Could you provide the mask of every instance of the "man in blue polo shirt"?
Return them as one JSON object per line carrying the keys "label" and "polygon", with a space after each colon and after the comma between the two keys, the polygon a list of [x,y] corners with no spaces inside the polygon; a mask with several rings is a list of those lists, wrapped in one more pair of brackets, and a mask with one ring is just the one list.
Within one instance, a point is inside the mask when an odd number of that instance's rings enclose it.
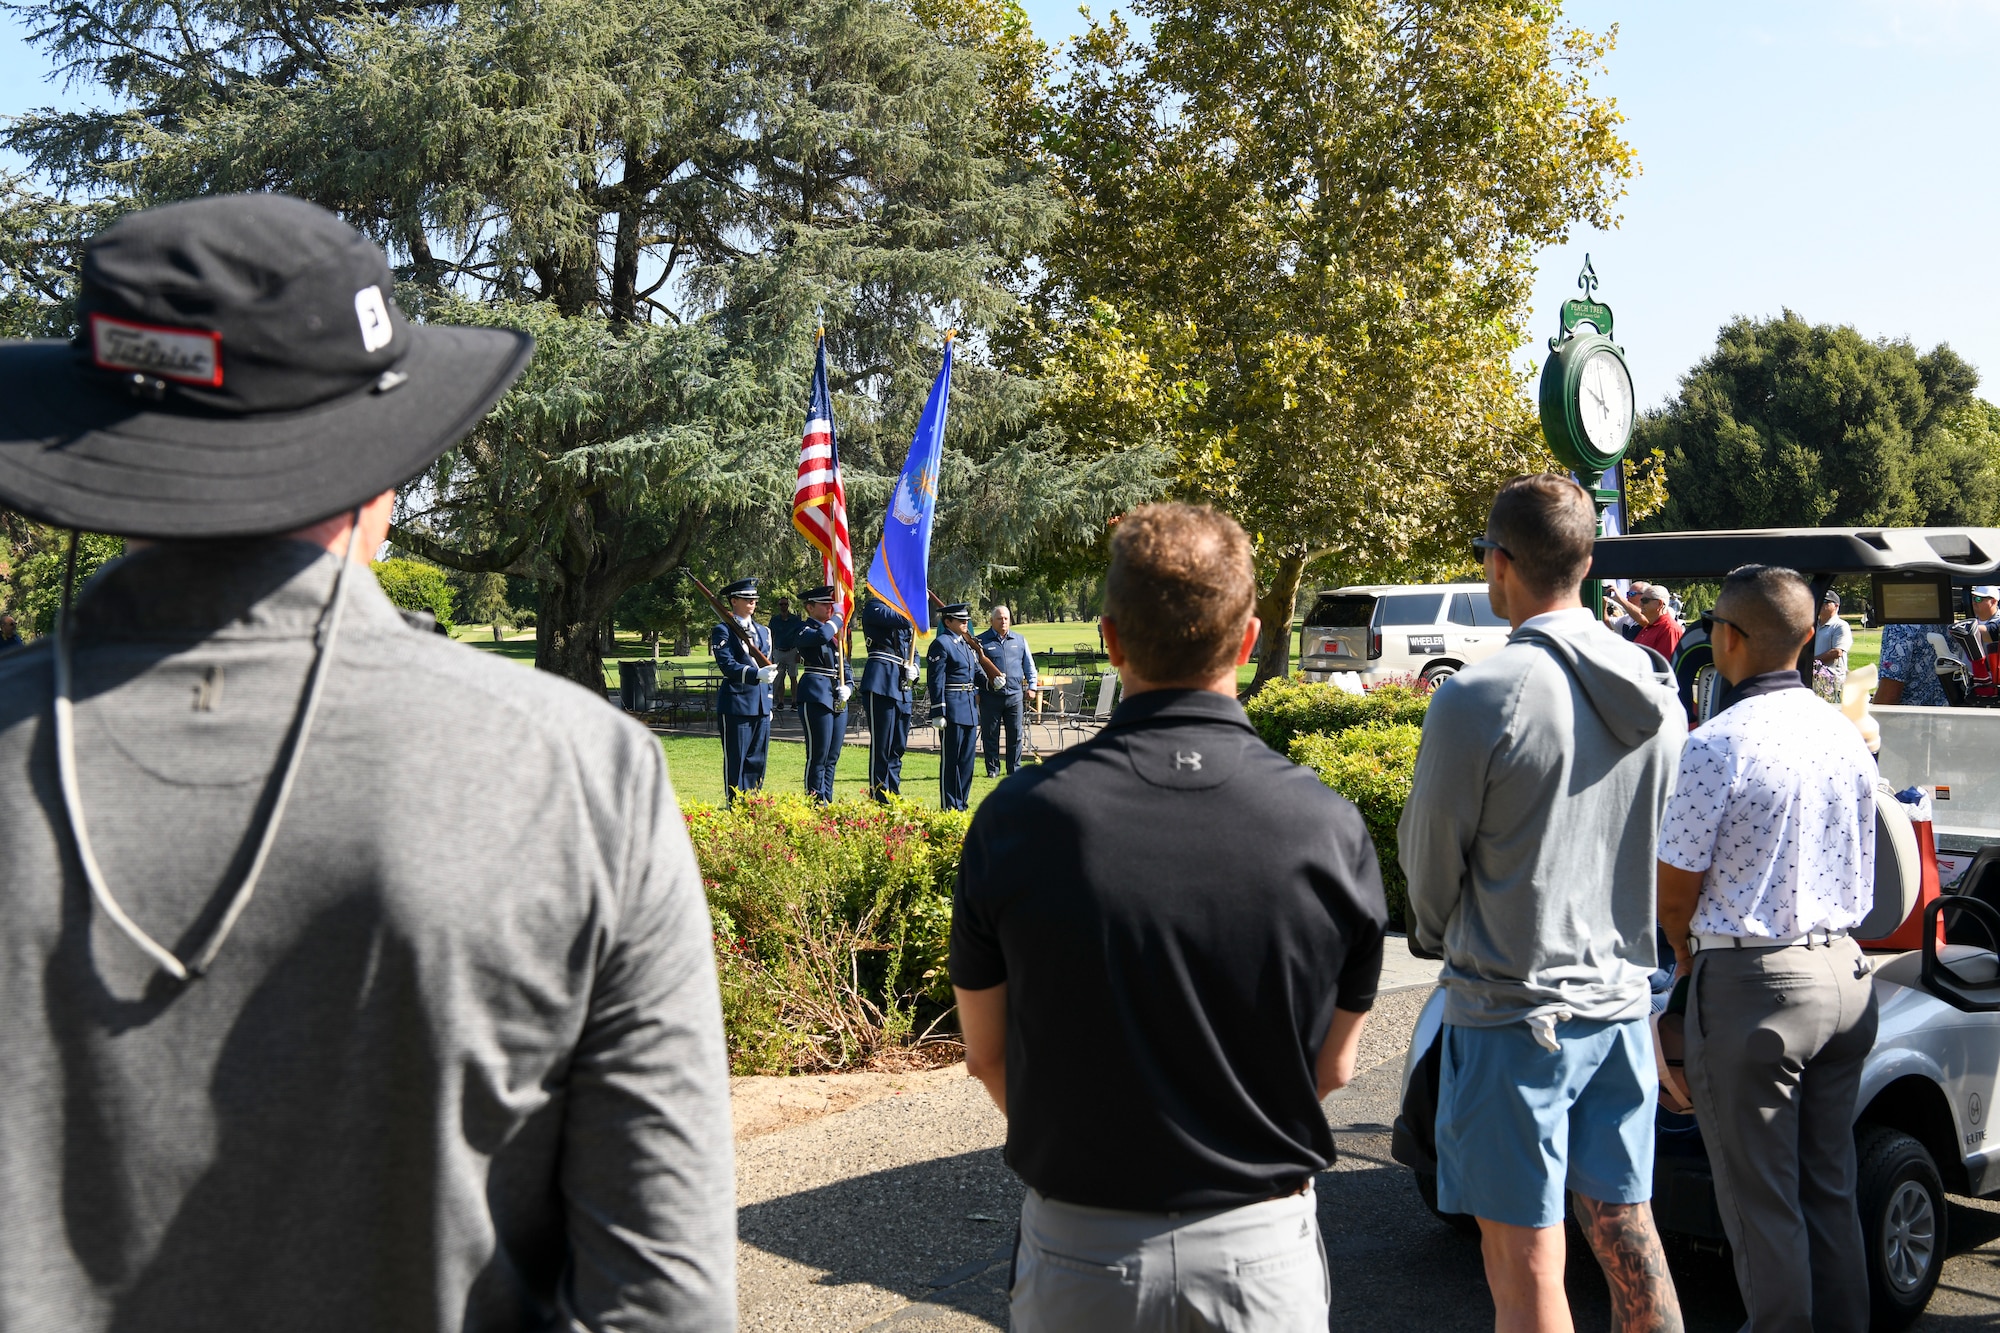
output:
{"label": "man in blue polo shirt", "polygon": [[1013,774],[1019,768],[1024,722],[1024,696],[1036,691],[1038,683],[1033,654],[1024,636],[1011,631],[1011,613],[1006,605],[996,605],[990,613],[989,628],[977,637],[986,654],[1003,673],[998,682],[983,682],[978,693],[982,749],[987,777],[1000,777],[999,739],[1003,728],[1006,736],[1006,773]]}

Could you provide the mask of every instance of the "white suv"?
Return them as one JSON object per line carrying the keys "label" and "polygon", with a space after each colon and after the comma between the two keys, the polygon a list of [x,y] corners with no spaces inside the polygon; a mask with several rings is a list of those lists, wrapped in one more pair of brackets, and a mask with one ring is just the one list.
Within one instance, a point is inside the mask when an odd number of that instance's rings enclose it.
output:
{"label": "white suv", "polygon": [[1394,676],[1418,677],[1431,686],[1469,664],[1491,655],[1505,645],[1510,631],[1508,621],[1492,612],[1485,583],[1432,585],[1361,585],[1322,591],[1304,621],[1302,666],[1309,680],[1326,683],[1337,672],[1357,672],[1366,686]]}

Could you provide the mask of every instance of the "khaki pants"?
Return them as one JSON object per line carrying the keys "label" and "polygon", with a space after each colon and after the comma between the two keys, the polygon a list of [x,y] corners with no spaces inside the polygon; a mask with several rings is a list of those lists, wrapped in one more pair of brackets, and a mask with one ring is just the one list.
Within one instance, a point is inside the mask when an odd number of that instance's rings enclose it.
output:
{"label": "khaki pants", "polygon": [[1031,1189],[1023,1203],[1011,1292],[1011,1333],[1326,1333],[1331,1282],[1317,1222],[1315,1191],[1309,1186],[1300,1194],[1227,1209],[1165,1214],[1138,1213],[1085,1207],[1048,1199]]}
{"label": "khaki pants", "polygon": [[1723,1227],[1729,1239],[1750,1333],[1863,1333],[1870,1321],[1867,1265],[1856,1199],[1857,1171],[1853,1123],[1863,1062],[1875,1039],[1879,1012],[1859,946],[1843,938],[1822,946],[1701,951],[1695,958],[1686,1029],[1686,1073],[1712,1170]]}

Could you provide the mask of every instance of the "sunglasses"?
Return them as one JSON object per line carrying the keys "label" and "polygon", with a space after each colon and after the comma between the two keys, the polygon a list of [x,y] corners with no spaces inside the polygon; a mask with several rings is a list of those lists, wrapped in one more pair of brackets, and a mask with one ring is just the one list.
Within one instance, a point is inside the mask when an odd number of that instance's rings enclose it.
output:
{"label": "sunglasses", "polygon": [[1508,556],[1510,560],[1514,557],[1502,544],[1484,536],[1472,539],[1471,545],[1474,553],[1475,560],[1482,562],[1488,552],[1498,552]]}
{"label": "sunglasses", "polygon": [[1701,629],[1713,641],[1713,627],[1717,624],[1727,625],[1741,635],[1749,637],[1742,627],[1734,622],[1716,615],[1711,612],[1704,612],[1701,616],[1699,622]]}

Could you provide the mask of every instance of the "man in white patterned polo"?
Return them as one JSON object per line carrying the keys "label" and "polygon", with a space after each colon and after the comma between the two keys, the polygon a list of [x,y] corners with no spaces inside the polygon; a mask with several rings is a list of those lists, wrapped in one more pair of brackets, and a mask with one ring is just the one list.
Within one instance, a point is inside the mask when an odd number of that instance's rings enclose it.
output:
{"label": "man in white patterned polo", "polygon": [[1875,768],[1857,729],[1804,685],[1795,667],[1813,631],[1813,598],[1797,572],[1772,566],[1745,566],[1729,574],[1711,619],[1716,668],[1731,683],[1733,703],[1689,736],[1659,839],[1659,913],[1670,937],[1688,942],[1679,968],[1692,971],[1687,1021],[1686,1068],[1752,1333],[1783,1329],[1862,1333],[1870,1308],[1864,1240],[1855,1200],[1857,1169],[1852,1123],[1863,1064],[1879,1025],[1869,966],[1849,934],[1872,904]]}

